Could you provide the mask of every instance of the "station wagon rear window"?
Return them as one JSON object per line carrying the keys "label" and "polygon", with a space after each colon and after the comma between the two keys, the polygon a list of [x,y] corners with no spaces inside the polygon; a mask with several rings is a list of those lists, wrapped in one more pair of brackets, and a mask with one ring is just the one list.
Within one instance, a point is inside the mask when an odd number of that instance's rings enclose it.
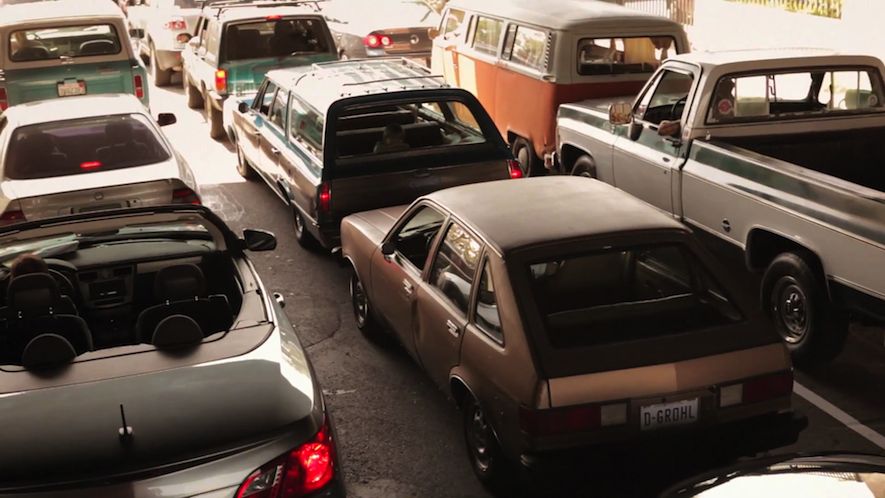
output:
{"label": "station wagon rear window", "polygon": [[652,73],[660,66],[661,62],[678,52],[675,40],[668,36],[616,38],[585,38],[578,41],[577,54],[577,68],[578,74],[587,76],[602,75]]}
{"label": "station wagon rear window", "polygon": [[111,24],[92,24],[88,25],[68,26],[12,31],[9,37],[9,58],[15,62],[22,62],[66,58],[119,54],[122,47],[116,29]]}
{"label": "station wagon rear window", "polygon": [[824,116],[833,114],[882,112],[885,108],[885,96],[882,83],[876,70],[872,68],[818,68],[798,71],[758,74],[729,75],[720,79],[714,89],[707,115],[707,122],[711,124],[739,122],[792,119],[818,115]]}
{"label": "station wagon rear window", "polygon": [[269,19],[228,25],[224,38],[223,59],[229,61],[326,53],[333,51],[333,47],[329,46],[324,24],[320,20],[305,18],[295,18]]}
{"label": "station wagon rear window", "polygon": [[134,115],[116,115],[47,123],[20,127],[13,132],[8,148],[4,176],[10,179],[34,179],[106,171],[163,162],[169,159],[170,155],[143,116]]}
{"label": "station wagon rear window", "polygon": [[538,262],[529,266],[532,294],[543,319],[551,343],[558,348],[579,347],[642,340],[716,326],[740,320],[741,316],[693,253],[681,245],[672,244],[620,249],[610,249],[583,255]]}

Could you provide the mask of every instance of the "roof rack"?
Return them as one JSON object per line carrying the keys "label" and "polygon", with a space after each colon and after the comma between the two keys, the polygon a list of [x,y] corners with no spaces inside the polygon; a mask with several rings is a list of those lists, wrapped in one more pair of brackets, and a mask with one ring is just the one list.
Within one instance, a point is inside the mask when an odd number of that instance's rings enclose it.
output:
{"label": "roof rack", "polygon": [[318,12],[322,10],[321,3],[329,0],[204,0],[200,9],[214,8],[218,9],[214,17],[219,17],[225,11],[232,8],[249,7],[256,7],[260,8],[307,5],[313,5],[315,11]]}
{"label": "roof rack", "polygon": [[[364,85],[384,81],[408,80],[418,78],[424,78],[443,79],[443,85],[445,84],[444,77],[440,75],[433,75],[428,67],[403,57],[379,57],[378,58],[351,60],[343,60],[315,63],[310,66],[312,70],[299,75],[293,84],[298,85],[306,76],[324,76],[331,77],[343,72],[347,69],[357,69],[363,71],[363,75],[368,77],[367,81],[346,83],[341,86],[353,86]],[[401,64],[404,69],[413,71],[409,73],[401,73],[392,77],[390,73],[382,75],[375,72],[376,78],[371,78],[374,69],[381,67],[390,68],[392,62]]]}

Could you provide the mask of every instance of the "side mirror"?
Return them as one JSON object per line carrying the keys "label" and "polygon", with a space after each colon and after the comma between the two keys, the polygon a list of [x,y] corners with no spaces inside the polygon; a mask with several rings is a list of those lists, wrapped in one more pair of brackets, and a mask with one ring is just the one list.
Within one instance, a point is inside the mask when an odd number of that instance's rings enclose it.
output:
{"label": "side mirror", "polygon": [[277,243],[276,238],[274,234],[268,231],[255,229],[243,229],[243,239],[245,248],[251,251],[268,251],[276,249]]}
{"label": "side mirror", "polygon": [[178,121],[177,120],[176,115],[172,113],[159,113],[157,117],[157,122],[161,127],[174,124]]}
{"label": "side mirror", "polygon": [[641,134],[643,130],[643,125],[640,123],[632,120],[629,124],[628,136],[630,140],[635,141],[639,139]]}
{"label": "side mirror", "polygon": [[385,241],[381,247],[381,251],[384,256],[390,256],[395,253],[396,249],[394,242],[390,241]]}
{"label": "side mirror", "polygon": [[609,122],[613,125],[625,125],[632,122],[632,105],[626,102],[619,102],[609,105]]}
{"label": "side mirror", "polygon": [[238,103],[237,109],[239,113],[244,114],[248,112],[250,108],[249,104],[246,102],[242,102],[242,101]]}

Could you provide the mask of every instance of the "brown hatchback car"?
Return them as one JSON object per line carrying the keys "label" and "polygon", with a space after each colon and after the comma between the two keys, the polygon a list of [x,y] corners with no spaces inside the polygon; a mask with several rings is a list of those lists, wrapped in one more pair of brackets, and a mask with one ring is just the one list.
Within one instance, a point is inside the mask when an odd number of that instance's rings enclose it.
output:
{"label": "brown hatchback car", "polygon": [[596,181],[572,177],[552,177],[459,186],[424,196],[410,206],[358,213],[344,218],[341,228],[343,256],[353,265],[352,297],[357,326],[369,337],[391,331],[431,377],[463,407],[466,445],[476,475],[491,489],[501,491],[516,471],[601,446],[622,446],[669,438],[715,439],[713,446],[750,454],[795,442],[807,420],[791,411],[792,369],[788,353],[770,325],[736,289],[683,225],[622,191]]}

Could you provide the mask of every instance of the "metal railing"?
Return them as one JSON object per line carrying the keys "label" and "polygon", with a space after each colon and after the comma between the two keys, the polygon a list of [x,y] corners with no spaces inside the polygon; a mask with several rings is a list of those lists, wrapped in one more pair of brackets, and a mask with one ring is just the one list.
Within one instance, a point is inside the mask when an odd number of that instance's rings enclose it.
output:
{"label": "metal railing", "polygon": [[842,15],[844,0],[727,0],[732,2],[778,8],[786,11],[810,14],[820,16],[841,19]]}

